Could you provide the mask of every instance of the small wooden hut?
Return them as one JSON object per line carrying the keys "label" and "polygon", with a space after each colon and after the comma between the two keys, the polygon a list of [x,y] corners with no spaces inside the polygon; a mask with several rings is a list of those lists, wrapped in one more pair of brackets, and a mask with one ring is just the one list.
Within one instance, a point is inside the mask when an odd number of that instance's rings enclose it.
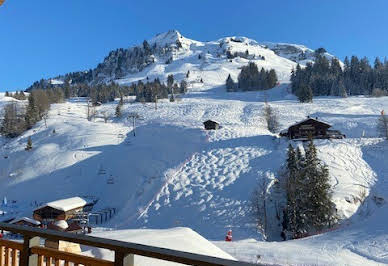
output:
{"label": "small wooden hut", "polygon": [[336,130],[328,130],[332,127],[330,124],[320,121],[316,118],[306,117],[308,118],[291,126],[287,129],[280,132],[280,136],[287,137],[290,139],[306,139],[310,137],[317,139],[329,139],[334,138],[341,139],[346,137],[340,131]]}
{"label": "small wooden hut", "polygon": [[41,222],[33,219],[32,218],[24,217],[20,217],[22,218],[18,218],[11,221],[8,223],[12,224],[24,226],[36,227],[40,227],[41,226]]}
{"label": "small wooden hut", "polygon": [[64,199],[51,202],[47,203],[44,205],[34,210],[33,216],[35,220],[42,221],[64,220],[68,220],[72,218],[81,212],[86,212],[91,210],[95,202],[89,202],[79,197],[74,197],[72,198]]}
{"label": "small wooden hut", "polygon": [[216,122],[211,120],[206,120],[208,121],[203,122],[205,130],[215,130],[219,129],[220,125],[219,127],[219,123]]}

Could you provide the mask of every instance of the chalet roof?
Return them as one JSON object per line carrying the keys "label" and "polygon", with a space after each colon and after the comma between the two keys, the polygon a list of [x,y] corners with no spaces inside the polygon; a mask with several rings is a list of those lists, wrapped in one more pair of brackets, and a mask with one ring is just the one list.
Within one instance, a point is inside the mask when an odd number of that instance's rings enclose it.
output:
{"label": "chalet roof", "polygon": [[208,119],[210,120],[205,120],[207,121],[203,122],[204,124],[207,123],[212,123],[221,124],[219,122],[212,120]]}
{"label": "chalet roof", "polygon": [[26,217],[20,217],[22,218],[17,218],[11,221],[10,220],[10,224],[14,224],[20,222],[20,221],[24,221],[38,226],[38,225],[42,224],[40,222],[34,219]]}
{"label": "chalet roof", "polygon": [[331,126],[330,124],[324,122],[317,119],[316,119],[309,117],[305,119],[290,126],[288,127],[290,128],[304,123],[308,121],[312,121],[322,124],[326,125],[329,129]]}
{"label": "chalet roof", "polygon": [[84,207],[84,206],[89,203],[83,199],[79,197],[71,197],[73,198],[69,198],[55,201],[49,202],[42,206],[34,210],[36,210],[41,209],[45,207],[50,207],[58,210],[65,211],[73,210],[74,209]]}

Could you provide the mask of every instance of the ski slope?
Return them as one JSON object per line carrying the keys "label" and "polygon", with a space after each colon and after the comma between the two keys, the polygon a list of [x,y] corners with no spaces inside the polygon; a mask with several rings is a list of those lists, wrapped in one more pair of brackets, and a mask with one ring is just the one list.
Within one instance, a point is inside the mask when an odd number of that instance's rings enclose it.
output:
{"label": "ski slope", "polygon": [[[124,85],[159,78],[163,83],[171,73],[177,82],[185,79],[188,83],[188,93],[171,104],[167,99],[157,101],[157,105],[136,103],[132,96],[125,99],[122,118],[114,117],[117,101],[96,107],[97,116],[91,121],[87,121],[87,98],[73,98],[63,103],[51,105],[46,125],[43,120],[19,137],[10,140],[0,137],[0,198],[7,197],[8,206],[0,206],[1,220],[32,215],[32,210],[46,202],[77,196],[98,200],[95,210],[115,207],[118,212],[112,219],[96,230],[104,237],[119,237],[121,232],[129,242],[139,233],[147,233],[136,229],[166,229],[165,234],[178,234],[181,227],[189,227],[237,258],[253,262],[258,261],[277,264],[358,265],[388,264],[387,232],[384,223],[388,216],[385,202],[388,195],[385,177],[388,173],[387,158],[387,143],[377,136],[376,122],[381,110],[388,110],[388,98],[351,97],[347,98],[316,97],[313,103],[300,104],[289,92],[289,78],[291,70],[298,63],[303,65],[314,60],[314,51],[302,45],[275,43],[261,43],[245,37],[228,37],[213,41],[202,42],[189,39],[174,30],[156,36],[148,41],[150,45],[176,47],[178,40],[182,48],[171,50],[171,54],[155,55],[154,62],[140,71],[130,72],[120,79],[108,75],[101,78],[105,82],[113,81]],[[278,114],[281,130],[309,116],[318,117],[346,135],[346,140],[316,140],[319,156],[329,167],[334,202],[342,222],[334,231],[300,240],[280,242],[281,221],[276,218],[277,205],[283,199],[271,187],[273,201],[268,203],[270,242],[263,242],[252,217],[251,198],[255,187],[264,180],[271,186],[276,183],[279,170],[284,162],[289,141],[269,132],[265,125],[262,111],[266,100]],[[229,73],[235,81],[241,69],[251,61],[268,70],[274,68],[281,84],[269,91],[225,93],[224,83]],[[218,121],[222,127],[216,131],[204,131],[202,123],[209,119]],[[22,106],[27,102],[18,101],[0,94],[0,109],[13,100]],[[221,242],[229,229],[233,229],[234,243]],[[140,114],[135,130],[127,116],[132,113]],[[33,148],[30,152],[24,150],[28,137],[32,138]],[[52,85],[60,85],[64,81],[59,77],[50,79]],[[227,58],[226,51],[238,57]],[[165,63],[171,56],[172,62]],[[104,115],[109,117],[105,124]],[[332,55],[325,53],[330,60]],[[195,246],[192,251],[199,252]]]}
{"label": "ski slope", "polygon": [[[81,98],[76,98],[64,103],[52,105],[46,127],[43,121],[21,136],[11,140],[2,139],[0,163],[0,197],[14,203],[0,209],[8,213],[3,218],[14,216],[31,216],[35,202],[40,203],[73,196],[87,196],[100,199],[94,209],[116,207],[119,213],[103,227],[113,230],[136,228],[158,228],[189,227],[210,240],[223,240],[226,231],[231,228],[236,242],[230,243],[214,242],[238,259],[254,261],[259,254],[263,262],[292,264],[345,265],[354,259],[354,265],[388,263],[386,219],[388,215],[385,202],[387,186],[384,178],[388,172],[386,162],[388,144],[378,137],[375,129],[377,117],[381,110],[388,108],[387,98],[351,97],[347,98],[321,97],[308,104],[301,104],[287,93],[287,83],[265,92],[227,93],[220,87],[189,93],[179,102],[159,101],[156,111],[154,104],[134,103],[132,98],[127,98],[123,108],[124,117],[133,112],[140,114],[143,118],[137,122],[136,137],[133,136],[132,123],[124,118],[118,119],[113,116],[117,102],[97,107],[97,116],[92,122],[86,119],[86,100]],[[285,158],[288,141],[271,134],[264,125],[262,110],[266,98],[279,115],[282,129],[310,115],[329,123],[348,136],[342,140],[316,140],[320,158],[329,166],[334,200],[341,218],[349,218],[335,231],[304,239],[284,242],[261,242],[251,217],[250,200],[253,189],[263,179],[274,180]],[[215,131],[204,131],[201,123],[207,119],[213,119],[221,123],[222,129]],[[279,240],[278,232],[280,223],[272,214],[271,229],[274,235],[272,240]],[[32,136],[33,150],[28,152],[24,149],[28,136]],[[312,252],[309,258],[297,251],[306,249]],[[101,112],[111,115],[105,124]],[[367,197],[365,201],[360,198],[363,192]],[[2,104],[10,99],[1,97]],[[108,178],[113,179],[113,184],[108,184]],[[98,172],[104,168],[104,175]],[[375,198],[384,199],[382,203]]]}

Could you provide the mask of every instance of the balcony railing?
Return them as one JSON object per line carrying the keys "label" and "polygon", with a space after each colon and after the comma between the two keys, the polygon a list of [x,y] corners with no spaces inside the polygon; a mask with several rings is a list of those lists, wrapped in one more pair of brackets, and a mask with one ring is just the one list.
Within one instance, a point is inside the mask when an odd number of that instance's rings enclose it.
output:
{"label": "balcony railing", "polygon": [[[78,235],[50,230],[0,223],[0,230],[22,235],[23,237],[23,242],[19,242],[0,239],[0,266],[45,266],[56,266],[63,265],[68,266],[72,265],[109,266],[135,266],[134,255],[136,255],[189,265],[193,265],[208,266],[213,265],[238,266],[252,266],[253,264],[202,255],[186,252],[120,241],[101,238],[83,235]],[[114,251],[114,261],[109,261],[92,257],[61,251],[41,246],[42,239],[48,239],[52,241],[65,241],[93,247],[106,249]]]}

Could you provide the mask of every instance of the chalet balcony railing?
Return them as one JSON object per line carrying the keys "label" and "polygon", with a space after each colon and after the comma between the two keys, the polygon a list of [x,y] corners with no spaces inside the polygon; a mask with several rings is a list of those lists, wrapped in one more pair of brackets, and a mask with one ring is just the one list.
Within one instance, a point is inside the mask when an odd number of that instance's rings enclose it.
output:
{"label": "chalet balcony railing", "polygon": [[[68,266],[72,265],[76,266],[80,265],[95,266],[135,266],[134,255],[136,255],[189,265],[212,266],[210,265],[241,266],[248,266],[253,264],[191,253],[133,243],[107,239],[83,235],[78,235],[50,230],[44,229],[26,227],[15,225],[0,223],[0,230],[22,235],[23,237],[23,242],[19,242],[0,239],[0,266],[56,266],[63,265]],[[47,239],[53,241],[65,241],[93,247],[106,249],[114,251],[114,261],[109,261],[87,256],[61,251],[54,249],[41,246],[42,239]]]}

